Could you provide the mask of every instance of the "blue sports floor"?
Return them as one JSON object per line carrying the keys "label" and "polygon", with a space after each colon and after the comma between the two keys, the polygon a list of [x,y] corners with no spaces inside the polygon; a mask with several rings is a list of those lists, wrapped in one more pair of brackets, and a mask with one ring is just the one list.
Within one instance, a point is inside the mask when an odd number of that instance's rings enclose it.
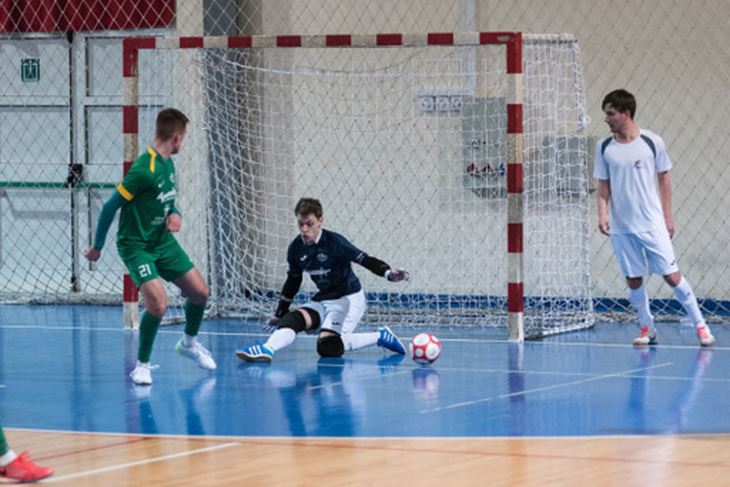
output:
{"label": "blue sports floor", "polygon": [[[152,387],[135,387],[127,376],[136,359],[136,333],[122,329],[120,307],[15,305],[0,305],[0,423],[4,427],[64,431],[196,435],[347,437],[518,437],[730,433],[730,415],[717,412],[730,410],[730,326],[713,325],[718,344],[712,349],[700,349],[692,328],[678,322],[658,323],[660,346],[639,350],[630,346],[637,329],[632,324],[599,324],[593,329],[518,345],[501,340],[479,339],[474,333],[458,338],[443,337],[443,356],[432,366],[426,368],[376,347],[353,352],[340,359],[318,359],[314,338],[302,334],[292,347],[278,353],[272,364],[245,364],[234,355],[235,348],[262,340],[267,335],[256,324],[233,320],[205,321],[200,338],[212,352],[219,368],[207,373],[173,352],[182,325],[163,327],[158,335],[152,359],[160,368],[154,371]],[[395,330],[406,342],[413,330]]]}

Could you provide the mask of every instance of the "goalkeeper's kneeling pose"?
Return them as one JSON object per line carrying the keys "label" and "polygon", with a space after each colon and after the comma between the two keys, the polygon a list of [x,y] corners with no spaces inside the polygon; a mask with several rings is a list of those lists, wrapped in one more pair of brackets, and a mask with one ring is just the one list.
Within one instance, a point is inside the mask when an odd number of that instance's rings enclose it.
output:
{"label": "goalkeeper's kneeling pose", "polygon": [[[405,347],[387,326],[381,326],[377,332],[353,333],[366,309],[366,302],[361,283],[351,268],[351,262],[356,262],[374,273],[394,282],[408,280],[409,274],[405,270],[391,267],[379,259],[369,256],[357,248],[342,235],[322,228],[324,218],[321,204],[317,199],[303,198],[296,205],[294,213],[298,220],[299,234],[289,246],[287,255],[288,267],[287,277],[276,312],[269,324],[277,328],[266,342],[242,348],[236,351],[237,357],[250,362],[270,362],[276,352],[290,345],[299,332],[318,333],[317,350],[321,357],[340,357],[346,352],[373,345],[377,345],[399,354],[405,354]],[[309,274],[318,290],[311,300],[296,310],[289,311],[290,303],[299,290],[305,272]]]}

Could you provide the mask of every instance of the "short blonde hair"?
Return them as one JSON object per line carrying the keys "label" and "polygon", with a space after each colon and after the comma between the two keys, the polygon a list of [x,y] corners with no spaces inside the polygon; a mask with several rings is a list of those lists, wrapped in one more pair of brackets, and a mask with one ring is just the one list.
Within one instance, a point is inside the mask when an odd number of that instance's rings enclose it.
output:
{"label": "short blonde hair", "polygon": [[156,130],[155,137],[164,142],[170,139],[177,133],[185,130],[189,119],[184,113],[174,108],[166,108],[159,112],[156,121]]}

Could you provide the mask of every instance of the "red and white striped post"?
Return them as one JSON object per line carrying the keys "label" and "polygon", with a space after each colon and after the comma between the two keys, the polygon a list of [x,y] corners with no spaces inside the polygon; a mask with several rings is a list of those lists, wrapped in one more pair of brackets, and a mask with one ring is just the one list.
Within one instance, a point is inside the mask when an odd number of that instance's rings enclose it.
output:
{"label": "red and white striped post", "polygon": [[[123,137],[123,175],[127,173],[138,154],[139,100],[138,67],[138,58],[139,48],[155,48],[155,38],[124,38],[123,43],[123,77],[124,103],[122,109]],[[138,291],[129,274],[125,273],[123,279],[123,323],[125,328],[137,329],[139,325],[139,300]]]}
{"label": "red and white striped post", "polygon": [[507,73],[510,77],[511,98],[507,104],[507,138],[508,142],[507,189],[508,209],[507,213],[508,281],[507,299],[508,305],[508,340],[524,342],[524,297],[523,274],[523,230],[524,212],[523,189],[523,160],[524,146],[523,123],[523,72],[522,39],[521,33],[513,33],[507,43]]}
{"label": "red and white striped post", "polygon": [[[524,341],[523,236],[523,83],[522,34],[517,32],[472,32],[462,33],[440,32],[438,33],[414,34],[389,33],[360,35],[340,34],[334,35],[222,36],[177,36],[130,38],[125,39],[123,44],[124,96],[123,119],[125,173],[138,153],[138,54],[140,49],[169,48],[243,48],[354,47],[372,47],[480,45],[506,45],[506,73],[510,78],[510,94],[507,105],[507,133],[508,149],[507,180],[508,200],[507,231],[508,243],[507,282],[508,339]],[[136,327],[138,323],[138,293],[129,276],[125,274],[124,291],[124,327]]]}

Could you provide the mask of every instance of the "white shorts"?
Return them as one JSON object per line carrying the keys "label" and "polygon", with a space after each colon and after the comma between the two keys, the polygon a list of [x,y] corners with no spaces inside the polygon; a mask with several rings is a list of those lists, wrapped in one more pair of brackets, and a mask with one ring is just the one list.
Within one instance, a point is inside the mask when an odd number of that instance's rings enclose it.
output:
{"label": "white shorts", "polygon": [[665,276],[678,271],[678,267],[670,238],[666,229],[632,234],[617,234],[610,236],[615,255],[622,273],[626,277],[644,277],[648,272]]}
{"label": "white shorts", "polygon": [[315,310],[319,315],[322,323],[318,329],[308,330],[308,333],[318,333],[323,330],[331,330],[341,334],[352,333],[356,328],[366,309],[366,302],[363,290],[357,292],[334,300],[312,301],[306,303],[301,307]]}

